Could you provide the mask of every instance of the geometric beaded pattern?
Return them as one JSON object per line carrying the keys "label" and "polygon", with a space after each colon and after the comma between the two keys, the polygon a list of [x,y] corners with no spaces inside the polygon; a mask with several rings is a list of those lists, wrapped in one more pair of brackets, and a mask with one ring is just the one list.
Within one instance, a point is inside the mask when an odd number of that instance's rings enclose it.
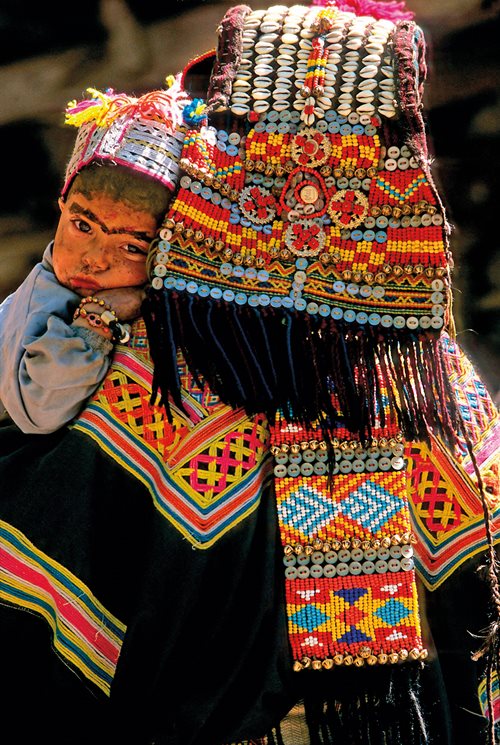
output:
{"label": "geometric beaded pattern", "polygon": [[[163,226],[153,269],[152,287],[218,299],[239,305],[283,307],[352,324],[428,330],[442,329],[449,299],[446,223],[439,199],[415,153],[393,132],[387,140],[386,123],[399,114],[394,107],[394,62],[391,49],[394,24],[345,13],[329,19],[317,7],[291,13],[285,8],[275,10],[272,21],[259,11],[246,16],[243,37],[243,58],[233,86],[230,108],[232,116],[226,130],[207,125],[187,131],[180,163],[184,174]],[[272,34],[266,30],[274,23],[276,27]]]}
{"label": "geometric beaded pattern", "polygon": [[[335,447],[327,446],[313,429],[308,429],[309,440],[304,440],[305,432],[301,427],[290,426],[278,416],[271,432],[271,448],[275,461],[275,489],[286,586],[288,629],[295,670],[331,668],[336,665],[391,664],[407,659],[423,659],[427,653],[422,647],[413,555],[413,541],[407,495],[408,484],[407,461],[403,458],[404,444],[399,433],[377,430],[373,441],[363,444],[349,439],[335,439]],[[322,472],[319,476],[314,469],[318,464]]]}
{"label": "geometric beaded pattern", "polygon": [[409,517],[405,498],[406,472],[397,471],[386,473],[336,475],[330,490],[327,476],[316,476],[297,478],[285,478],[276,480],[277,505],[284,544],[291,543],[306,543],[317,537],[324,541],[341,540],[347,537],[355,537],[365,541],[394,534],[407,533],[410,529]]}
{"label": "geometric beaded pattern", "polygon": [[249,418],[241,409],[235,410],[210,396],[204,397],[187,371],[185,362],[179,357],[179,373],[186,386],[182,391],[185,412],[171,404],[172,422],[167,421],[162,406],[150,404],[152,367],[134,348],[120,347],[115,352],[113,364],[105,379],[73,426],[93,438],[102,448],[148,488],[156,508],[194,545],[206,549],[257,507],[268,475],[264,465],[268,450],[268,431],[263,414]]}
{"label": "geometric beaded pattern", "polygon": [[398,662],[407,658],[418,659],[421,655],[421,644],[416,587],[411,573],[399,572],[388,577],[383,575],[337,578],[301,579],[286,582],[286,589],[289,635],[295,661],[303,665],[306,657],[306,665],[319,670],[341,664],[370,665]]}

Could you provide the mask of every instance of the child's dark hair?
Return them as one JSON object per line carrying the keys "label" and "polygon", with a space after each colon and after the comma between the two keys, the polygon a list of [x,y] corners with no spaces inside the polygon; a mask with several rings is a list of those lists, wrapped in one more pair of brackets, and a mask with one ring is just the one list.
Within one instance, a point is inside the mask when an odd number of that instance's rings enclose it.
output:
{"label": "child's dark hair", "polygon": [[171,193],[168,188],[149,176],[135,171],[130,168],[107,161],[102,162],[94,161],[79,172],[75,178],[65,198],[71,193],[78,192],[88,198],[97,193],[106,195],[113,199],[125,202],[134,208],[147,211],[156,216],[159,222],[164,215],[171,197]]}

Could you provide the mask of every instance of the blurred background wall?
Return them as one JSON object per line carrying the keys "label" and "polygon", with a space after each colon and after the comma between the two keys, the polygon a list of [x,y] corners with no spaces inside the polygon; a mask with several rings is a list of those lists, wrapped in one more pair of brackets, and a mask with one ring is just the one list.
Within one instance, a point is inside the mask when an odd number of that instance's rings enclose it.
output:
{"label": "blurred background wall", "polygon": [[[225,11],[236,2],[197,2],[193,0],[159,3],[155,0],[89,0],[60,7],[52,4],[2,0],[0,7],[0,137],[2,196],[0,200],[0,300],[13,291],[40,257],[56,226],[58,193],[66,162],[71,152],[76,129],[63,126],[63,110],[69,100],[83,98],[87,87],[108,88],[135,94],[163,85],[166,76],[180,71],[190,59],[216,46],[216,28]],[[433,171],[446,203],[453,231],[455,317],[459,339],[475,361],[496,400],[500,403],[500,218],[500,98],[500,3],[476,0],[406,0],[427,37],[429,74],[426,90],[426,118],[434,161]],[[253,9],[269,7],[277,2],[248,2]]]}

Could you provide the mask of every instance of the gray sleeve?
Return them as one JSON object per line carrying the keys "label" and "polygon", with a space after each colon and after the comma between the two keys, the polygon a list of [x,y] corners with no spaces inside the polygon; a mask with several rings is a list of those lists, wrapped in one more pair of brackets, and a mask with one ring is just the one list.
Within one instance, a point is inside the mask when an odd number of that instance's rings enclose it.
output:
{"label": "gray sleeve", "polygon": [[0,403],[23,432],[43,434],[55,431],[70,421],[78,414],[87,398],[93,393],[104,377],[109,367],[113,345],[95,332],[71,325],[73,312],[80,299],[78,295],[60,285],[52,272],[50,263],[43,262],[36,266],[20,287],[0,305]]}

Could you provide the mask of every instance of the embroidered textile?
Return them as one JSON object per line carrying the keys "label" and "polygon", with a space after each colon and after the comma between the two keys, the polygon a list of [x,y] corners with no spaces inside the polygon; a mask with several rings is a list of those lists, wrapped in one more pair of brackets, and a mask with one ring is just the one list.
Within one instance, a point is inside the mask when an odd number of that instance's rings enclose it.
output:
{"label": "embroidered textile", "polygon": [[26,609],[42,616],[52,628],[54,647],[63,658],[108,695],[127,628],[102,605],[87,586],[60,564],[38,549],[19,530],[0,520],[0,601]]}
{"label": "embroidered textile", "polygon": [[182,402],[184,410],[173,408],[171,423],[166,420],[164,408],[150,404],[152,369],[145,354],[139,351],[145,331],[143,322],[135,325],[131,349],[120,347],[116,350],[111,371],[74,425],[76,429],[89,435],[112,457],[149,489],[156,508],[194,545],[200,548],[208,548],[258,506],[263,488],[268,477],[264,462],[267,453],[268,435],[265,417],[257,414],[252,420],[241,410],[233,410],[211,394],[204,392],[196,385],[183,360],[179,357],[179,374],[185,385]]}

